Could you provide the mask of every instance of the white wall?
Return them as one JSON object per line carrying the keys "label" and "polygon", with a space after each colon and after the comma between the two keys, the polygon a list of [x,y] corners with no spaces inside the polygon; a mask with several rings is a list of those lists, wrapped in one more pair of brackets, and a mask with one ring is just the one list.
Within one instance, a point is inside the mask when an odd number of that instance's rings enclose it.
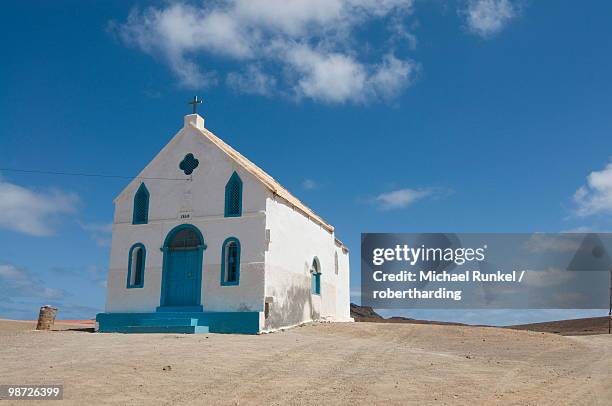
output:
{"label": "white wall", "polygon": [[[203,234],[207,247],[203,254],[201,303],[205,311],[263,311],[264,287],[264,253],[265,217],[263,213],[252,213],[239,218],[208,217],[192,219],[189,223],[197,227]],[[144,225],[114,224],[108,278],[106,312],[153,312],[160,303],[163,252],[160,250],[168,233],[179,223],[175,221],[156,221]],[[221,244],[230,236],[237,237],[241,245],[240,283],[236,286],[221,286]],[[126,288],[129,248],[138,241],[146,246],[145,272],[143,288]]]}
{"label": "white wall", "polygon": [[[289,206],[278,198],[270,196],[267,200],[266,219],[266,228],[270,230],[270,241],[266,257],[266,297],[273,297],[269,315],[264,328],[269,330],[288,325],[294,325],[308,320],[325,319],[344,321],[350,320],[349,309],[349,279],[348,257],[340,249],[338,274],[335,273],[334,253],[337,249],[333,235]],[[311,295],[311,279],[310,268],[315,255],[318,259],[321,267],[321,295]]]}
{"label": "white wall", "polygon": [[350,316],[350,279],[349,256],[348,250],[344,250],[340,247],[336,246],[335,249],[338,255],[338,271],[337,284],[342,288],[337,289],[336,312],[336,316],[339,321],[348,321],[352,320]]}
{"label": "white wall", "polygon": [[[239,167],[217,147],[192,128],[183,128],[142,172],[139,177],[186,179],[182,181],[143,180],[150,194],[148,224],[132,225],[133,197],[141,182],[134,181],[115,201],[115,213],[108,279],[106,312],[152,312],[160,303],[161,281],[163,254],[160,250],[169,231],[178,224],[187,223],[197,226],[203,235],[207,246],[203,256],[202,287],[202,305],[206,311],[263,311],[264,290],[265,210],[266,189],[259,181]],[[241,246],[240,282],[238,286],[220,286],[221,246],[224,240],[231,236],[238,238]],[[138,241],[146,246],[144,288],[126,288],[129,248]],[[225,186],[234,170],[238,173],[243,183],[243,193],[242,218],[224,218]],[[179,169],[179,164],[187,153],[193,153],[199,161],[199,165],[194,171],[191,179]],[[179,213],[189,211],[192,217],[188,220],[179,220]]]}
{"label": "white wall", "polygon": [[[349,321],[349,257],[335,243],[334,236],[271,194],[263,184],[236,164],[196,130],[188,126],[183,128],[141,173],[140,177],[185,179],[180,181],[158,180],[144,180],[150,195],[148,224],[132,225],[133,197],[141,182],[133,180],[115,201],[115,212],[108,278],[106,312],[154,312],[160,303],[163,254],[160,249],[169,231],[178,224],[187,223],[196,225],[203,235],[208,248],[204,251],[202,277],[202,304],[205,311],[263,311],[265,297],[273,297],[269,316],[265,322],[268,330],[316,319]],[[241,245],[240,282],[238,286],[221,286],[220,280],[221,244],[230,236],[238,238]],[[138,241],[146,246],[144,288],[126,288],[129,248]],[[225,186],[234,170],[238,173],[243,183],[242,218],[224,218]],[[321,267],[321,295],[312,295],[310,268],[315,255],[319,260]],[[190,178],[179,169],[179,164],[187,153],[193,153],[200,163]],[[192,217],[187,220],[179,220],[179,214],[189,212]],[[339,271],[335,272],[334,255],[337,251]],[[270,231],[270,242],[266,241],[266,230]]]}
{"label": "white wall", "polygon": [[[150,195],[149,221],[173,219],[177,219],[179,211],[192,210],[195,217],[219,216],[224,214],[225,186],[233,171],[237,172],[243,183],[243,212],[256,212],[265,210],[266,188],[251,175],[236,164],[207,139],[193,128],[183,128],[141,173],[138,177],[157,178],[186,179],[184,181],[168,180],[134,180],[115,201],[115,223],[132,223],[133,197],[141,182],[145,183]],[[192,153],[199,161],[199,165],[192,174],[192,180],[179,169],[179,165],[187,153]]]}

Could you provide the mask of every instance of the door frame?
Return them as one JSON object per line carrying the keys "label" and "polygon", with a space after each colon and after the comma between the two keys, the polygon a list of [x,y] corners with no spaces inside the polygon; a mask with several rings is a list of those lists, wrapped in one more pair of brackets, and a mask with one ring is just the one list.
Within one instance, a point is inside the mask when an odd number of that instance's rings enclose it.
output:
{"label": "door frame", "polygon": [[[157,308],[157,312],[188,311],[203,311],[201,303],[202,285],[203,252],[207,247],[203,235],[197,227],[191,224],[181,224],[169,231],[160,250],[163,252],[163,261],[161,283],[160,304]],[[196,304],[191,306],[166,306],[166,279],[169,271],[170,263],[170,245],[175,235],[180,231],[186,229],[192,229],[200,239],[200,243],[197,247],[197,256],[196,283],[199,288],[199,293],[196,298]]]}

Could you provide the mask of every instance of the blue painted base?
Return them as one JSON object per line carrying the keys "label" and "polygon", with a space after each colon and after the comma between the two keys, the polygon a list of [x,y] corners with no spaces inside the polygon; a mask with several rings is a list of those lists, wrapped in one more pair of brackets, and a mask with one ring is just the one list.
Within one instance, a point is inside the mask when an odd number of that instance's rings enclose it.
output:
{"label": "blue painted base", "polygon": [[196,306],[160,306],[156,308],[157,313],[158,312],[168,312],[172,313],[177,312],[183,313],[188,312],[203,312],[203,307],[200,305]]}
{"label": "blue painted base", "polygon": [[202,334],[209,333],[209,328],[206,326],[129,326],[124,329],[123,333],[161,333],[184,334]]}
{"label": "blue painted base", "polygon": [[100,332],[137,333],[221,333],[256,334],[260,331],[259,324],[259,312],[173,312],[166,308],[164,311],[147,313],[99,313],[96,317]]}

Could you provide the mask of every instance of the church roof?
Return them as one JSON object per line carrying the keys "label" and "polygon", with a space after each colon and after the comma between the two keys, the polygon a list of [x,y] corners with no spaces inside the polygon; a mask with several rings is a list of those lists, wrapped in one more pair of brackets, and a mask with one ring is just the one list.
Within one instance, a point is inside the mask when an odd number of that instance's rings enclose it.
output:
{"label": "church roof", "polygon": [[198,131],[205,137],[218,147],[243,168],[262,182],[273,194],[282,198],[308,218],[321,226],[331,233],[334,231],[334,227],[328,223],[292,194],[271,176],[207,129],[205,128],[199,128],[192,124],[193,129]]}

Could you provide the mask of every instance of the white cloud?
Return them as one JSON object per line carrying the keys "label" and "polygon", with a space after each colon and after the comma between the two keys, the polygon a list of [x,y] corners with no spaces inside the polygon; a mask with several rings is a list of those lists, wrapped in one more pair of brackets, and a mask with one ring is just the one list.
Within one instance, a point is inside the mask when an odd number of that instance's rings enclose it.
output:
{"label": "white cloud", "polygon": [[595,232],[597,231],[593,228],[589,226],[578,226],[576,227],[560,231],[562,232],[560,233],[590,233]]}
{"label": "white cloud", "polygon": [[396,97],[405,87],[409,86],[420,69],[420,66],[411,61],[397,59],[393,54],[388,54],[383,59],[382,64],[378,66],[369,81],[371,85],[371,89],[377,96],[388,99]]}
{"label": "white cloud", "polygon": [[374,199],[381,209],[386,209],[384,210],[405,208],[419,200],[432,196],[434,190],[430,189],[413,189],[407,188],[405,189],[400,189],[378,195]]}
{"label": "white cloud", "polygon": [[58,299],[64,296],[64,292],[58,289],[46,287],[45,284],[38,280],[30,273],[24,269],[15,266],[11,264],[0,264],[0,293],[2,293],[2,297],[37,297],[47,299]]}
{"label": "white cloud", "polygon": [[[125,23],[111,22],[110,29],[125,43],[165,61],[183,85],[194,88],[217,83],[217,75],[213,58],[221,58],[226,61],[248,65],[246,71],[228,73],[226,83],[235,89],[250,93],[269,95],[281,84],[298,99],[304,97],[329,103],[362,102],[371,98],[384,99],[395,96],[413,82],[416,64],[407,58],[401,59],[395,56],[390,44],[377,44],[379,62],[371,62],[371,56],[354,35],[354,31],[369,21],[388,18],[391,34],[400,32],[414,44],[416,40],[406,29],[402,29],[403,19],[412,13],[413,0],[223,0],[197,7],[176,3],[141,10],[132,9]],[[367,56],[370,62],[362,61]]]}
{"label": "white cloud", "polygon": [[359,62],[349,55],[338,53],[328,53],[302,45],[290,47],[286,52],[288,58],[287,62],[298,75],[297,83],[294,88],[297,97],[306,97],[316,100],[333,103],[341,103],[349,101],[362,103],[369,100],[390,99],[396,96],[405,88],[410,85],[419,68],[417,64],[410,60],[401,60],[390,54],[385,55],[379,65],[369,66]]}
{"label": "white cloud", "polygon": [[93,265],[85,267],[55,267],[50,270],[55,275],[61,277],[73,279],[78,277],[87,280],[96,286],[105,288],[107,279],[107,269]]}
{"label": "white cloud", "polygon": [[523,283],[529,287],[542,288],[550,288],[557,285],[561,285],[576,277],[575,273],[565,270],[557,269],[559,268],[550,267],[542,271],[527,271]]}
{"label": "white cloud", "polygon": [[16,231],[35,236],[53,235],[53,226],[59,216],[75,212],[78,201],[77,195],[70,193],[66,193],[56,189],[48,191],[35,191],[6,181],[0,178],[0,228]]}
{"label": "white cloud", "polygon": [[465,7],[460,10],[460,14],[465,18],[468,30],[484,38],[490,37],[500,32],[511,20],[517,16],[518,12],[518,5],[509,0],[467,0]]}
{"label": "white cloud", "polygon": [[567,236],[547,234],[543,234],[535,233],[525,243],[526,248],[531,252],[574,252],[578,250],[580,246],[580,241],[577,241],[573,236]]}
{"label": "white cloud", "polygon": [[352,303],[361,303],[361,299],[362,293],[360,288],[358,287],[356,288],[351,288],[350,291],[350,299]]}
{"label": "white cloud", "polygon": [[586,184],[580,187],[574,194],[573,199],[576,205],[576,213],[580,216],[588,216],[603,213],[612,213],[612,163],[608,163],[604,169],[600,171],[593,171],[587,177]]}
{"label": "white cloud", "polygon": [[113,224],[111,223],[79,223],[79,224],[83,230],[91,232],[100,233],[106,233],[108,234],[112,232],[112,228]]}
{"label": "white cloud", "polygon": [[234,89],[245,93],[263,95],[263,96],[270,95],[274,90],[276,86],[276,79],[273,77],[265,73],[261,67],[257,65],[249,65],[244,72],[230,72],[227,76],[226,81],[229,86]]}
{"label": "white cloud", "polygon": [[398,42],[403,41],[407,45],[409,49],[413,51],[417,49],[418,43],[418,39],[413,31],[417,29],[421,24],[417,21],[412,22],[408,28],[402,19],[394,16],[388,26],[392,34],[389,40]]}
{"label": "white cloud", "polygon": [[309,27],[320,27],[340,20],[343,14],[345,2],[340,0],[239,0],[234,2],[234,9],[227,14],[232,15],[252,26],[282,33],[292,37],[297,37],[305,35]]}
{"label": "white cloud", "polygon": [[97,286],[102,288],[106,288],[107,286],[107,272],[105,269],[95,266],[89,266],[87,269],[88,273],[90,274],[93,279],[93,283]]}
{"label": "white cloud", "polygon": [[319,183],[311,179],[305,179],[302,183],[302,188],[306,190],[312,190],[316,189],[320,186]]}
{"label": "white cloud", "polygon": [[95,241],[98,246],[102,247],[106,247],[110,246],[111,240],[110,236],[112,232],[112,223],[88,223],[78,222],[79,226],[85,231],[89,233],[90,237]]}
{"label": "white cloud", "polygon": [[365,84],[367,76],[364,67],[350,56],[338,53],[323,53],[315,51],[306,46],[301,46],[288,49],[288,60],[294,70],[299,73],[299,78],[295,86],[296,94],[319,100],[330,102],[343,102],[349,99],[361,101],[365,92]]}

